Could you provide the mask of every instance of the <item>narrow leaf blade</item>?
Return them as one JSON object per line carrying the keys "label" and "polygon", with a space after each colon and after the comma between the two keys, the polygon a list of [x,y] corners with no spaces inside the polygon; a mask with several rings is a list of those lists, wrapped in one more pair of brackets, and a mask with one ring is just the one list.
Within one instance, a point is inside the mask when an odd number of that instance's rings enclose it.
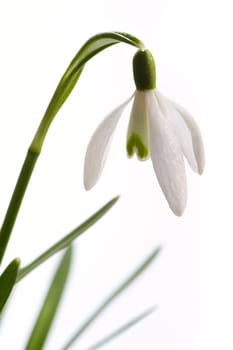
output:
{"label": "narrow leaf blade", "polygon": [[139,266],[129,277],[124,280],[122,284],[107,297],[103,303],[98,307],[75,333],[65,345],[65,346],[61,349],[66,350],[85,332],[90,326],[105,310],[115,299],[119,296],[138,278],[151,264],[158,255],[161,249],[160,247],[155,248],[152,252]]}
{"label": "narrow leaf blade", "polygon": [[151,314],[155,309],[155,307],[152,307],[137,316],[120,327],[93,345],[87,348],[86,350],[96,350],[100,348],[124,333],[129,330],[134,326],[143,320]]}
{"label": "narrow leaf blade", "polygon": [[19,269],[20,263],[20,259],[16,258],[9,264],[0,277],[0,312],[1,312],[6,302],[10,295],[16,281],[17,275]]}
{"label": "narrow leaf blade", "polygon": [[112,208],[112,206],[116,203],[119,198],[119,195],[108,202],[101,208],[84,222],[70,233],[56,243],[28,265],[20,270],[17,278],[17,282],[19,281],[29,273],[56,253],[70,245],[73,241],[99,220],[108,210]]}
{"label": "narrow leaf blade", "polygon": [[72,251],[70,246],[66,251],[58,267],[44,301],[41,309],[34,326],[32,332],[26,345],[25,350],[41,350],[45,342],[58,308],[64,289],[67,279],[71,264]]}

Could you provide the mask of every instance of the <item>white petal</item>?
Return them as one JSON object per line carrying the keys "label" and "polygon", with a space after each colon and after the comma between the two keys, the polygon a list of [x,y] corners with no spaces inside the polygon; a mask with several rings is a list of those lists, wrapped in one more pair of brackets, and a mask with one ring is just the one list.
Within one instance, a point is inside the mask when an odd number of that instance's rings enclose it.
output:
{"label": "white petal", "polygon": [[123,103],[111,112],[101,123],[96,130],[91,139],[88,145],[85,158],[84,169],[84,186],[86,190],[90,190],[97,182],[100,176],[103,169],[114,132],[124,109],[129,102],[133,97],[133,95]]}
{"label": "white petal", "polygon": [[136,91],[133,106],[131,112],[127,135],[127,152],[129,157],[132,157],[136,152],[138,160],[145,160],[149,158],[148,130],[148,120],[146,104],[146,96],[147,92],[143,91]]}
{"label": "white petal", "polygon": [[183,152],[192,169],[197,173],[202,174],[204,167],[205,159],[204,152],[204,148],[201,134],[197,124],[193,118],[184,108],[170,100],[166,98],[156,89],[156,93],[160,106],[164,112],[171,121],[173,125],[174,130],[178,138]]}
{"label": "white petal", "polygon": [[186,206],[187,197],[186,182],[186,177],[183,156],[179,145],[170,122],[162,113],[154,92],[152,91],[148,93],[147,99],[148,107],[149,125],[150,147],[150,152],[153,165],[156,174],[160,185],[172,211],[178,216],[181,216]]}

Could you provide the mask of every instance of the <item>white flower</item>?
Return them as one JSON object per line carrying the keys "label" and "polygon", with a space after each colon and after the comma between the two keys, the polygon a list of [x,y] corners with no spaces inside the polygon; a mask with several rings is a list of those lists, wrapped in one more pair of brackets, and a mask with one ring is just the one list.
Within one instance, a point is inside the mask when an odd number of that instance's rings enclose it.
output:
{"label": "white flower", "polygon": [[[143,160],[151,158],[158,181],[170,207],[176,215],[181,216],[186,206],[187,193],[186,184],[186,176],[183,155],[186,158],[189,164],[194,171],[200,174],[204,171],[204,150],[201,135],[198,126],[190,114],[182,107],[163,96],[155,86],[155,73],[153,76],[153,58],[147,49],[146,51],[140,51],[135,55],[134,64],[134,76],[137,89],[133,95],[126,101],[110,113],[101,123],[93,135],[88,146],[85,159],[84,174],[84,185],[87,190],[91,189],[97,182],[103,169],[113,135],[124,109],[130,100],[134,99],[129,124],[127,138],[127,153],[130,158],[136,153],[139,160]],[[146,75],[143,75],[143,71],[142,66],[145,66]],[[146,58],[144,63],[141,59],[142,57]],[[139,74],[137,66],[139,60]],[[152,68],[152,75],[150,71]]]}

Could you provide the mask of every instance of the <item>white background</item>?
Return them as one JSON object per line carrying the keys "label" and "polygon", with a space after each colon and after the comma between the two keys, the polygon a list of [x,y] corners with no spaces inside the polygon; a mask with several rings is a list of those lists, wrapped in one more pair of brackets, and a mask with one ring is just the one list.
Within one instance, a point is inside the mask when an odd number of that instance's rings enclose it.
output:
{"label": "white background", "polygon": [[[117,131],[104,172],[97,186],[90,192],[84,192],[82,176],[84,154],[89,139],[96,126],[107,113],[130,95],[134,89],[131,66],[134,49],[121,43],[102,53],[88,64],[77,86],[52,125],[23,203],[4,262],[3,267],[16,256],[20,257],[24,266],[56,240],[62,237],[115,195],[120,194],[122,198],[111,211],[75,243],[74,264],[62,305],[45,349],[50,350],[59,349],[95,306],[135,268],[156,245],[164,246],[161,255],[139,281],[132,286],[90,329],[72,349],[84,349],[149,306],[156,304],[159,308],[154,314],[130,331],[104,348],[111,350],[127,349],[192,350],[219,349],[229,350],[233,348],[232,327],[233,303],[232,271],[233,267],[232,240],[232,141],[233,93],[232,14],[231,1],[185,0],[104,1],[46,0],[37,1],[21,0],[9,0],[0,4],[0,212],[2,220],[19,171],[29,144],[58,81],[80,46],[91,36],[100,32],[113,30],[129,32],[143,40],[154,56],[157,67],[157,86],[166,95],[186,107],[195,117],[202,131],[206,152],[206,170],[201,178],[187,168],[189,193],[188,206],[182,218],[175,217],[169,209],[159,187],[150,162],[138,162],[134,159],[128,160],[125,153],[125,139],[129,110],[127,109]],[[29,333],[58,260],[56,256],[19,284],[8,306],[8,311],[1,323],[0,346],[3,350],[23,349]]]}

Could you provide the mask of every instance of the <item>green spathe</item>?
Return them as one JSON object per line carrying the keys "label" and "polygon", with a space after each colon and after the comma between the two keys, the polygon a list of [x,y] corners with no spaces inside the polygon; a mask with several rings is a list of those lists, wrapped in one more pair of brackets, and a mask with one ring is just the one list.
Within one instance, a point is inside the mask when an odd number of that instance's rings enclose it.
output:
{"label": "green spathe", "polygon": [[81,48],[77,53],[69,65],[62,77],[46,110],[42,120],[31,144],[30,149],[37,153],[40,153],[42,146],[48,130],[54,118],[68,97],[78,81],[86,63],[96,55],[107,48],[119,43],[125,43],[138,48],[139,49],[144,49],[144,44],[139,39],[127,33],[117,32],[104,32],[96,35],[90,38]]}
{"label": "green spathe", "polygon": [[150,90],[155,89],[156,85],[156,74],[155,63],[152,55],[149,50],[138,50],[135,55],[133,59],[133,67],[134,79],[137,90]]}

